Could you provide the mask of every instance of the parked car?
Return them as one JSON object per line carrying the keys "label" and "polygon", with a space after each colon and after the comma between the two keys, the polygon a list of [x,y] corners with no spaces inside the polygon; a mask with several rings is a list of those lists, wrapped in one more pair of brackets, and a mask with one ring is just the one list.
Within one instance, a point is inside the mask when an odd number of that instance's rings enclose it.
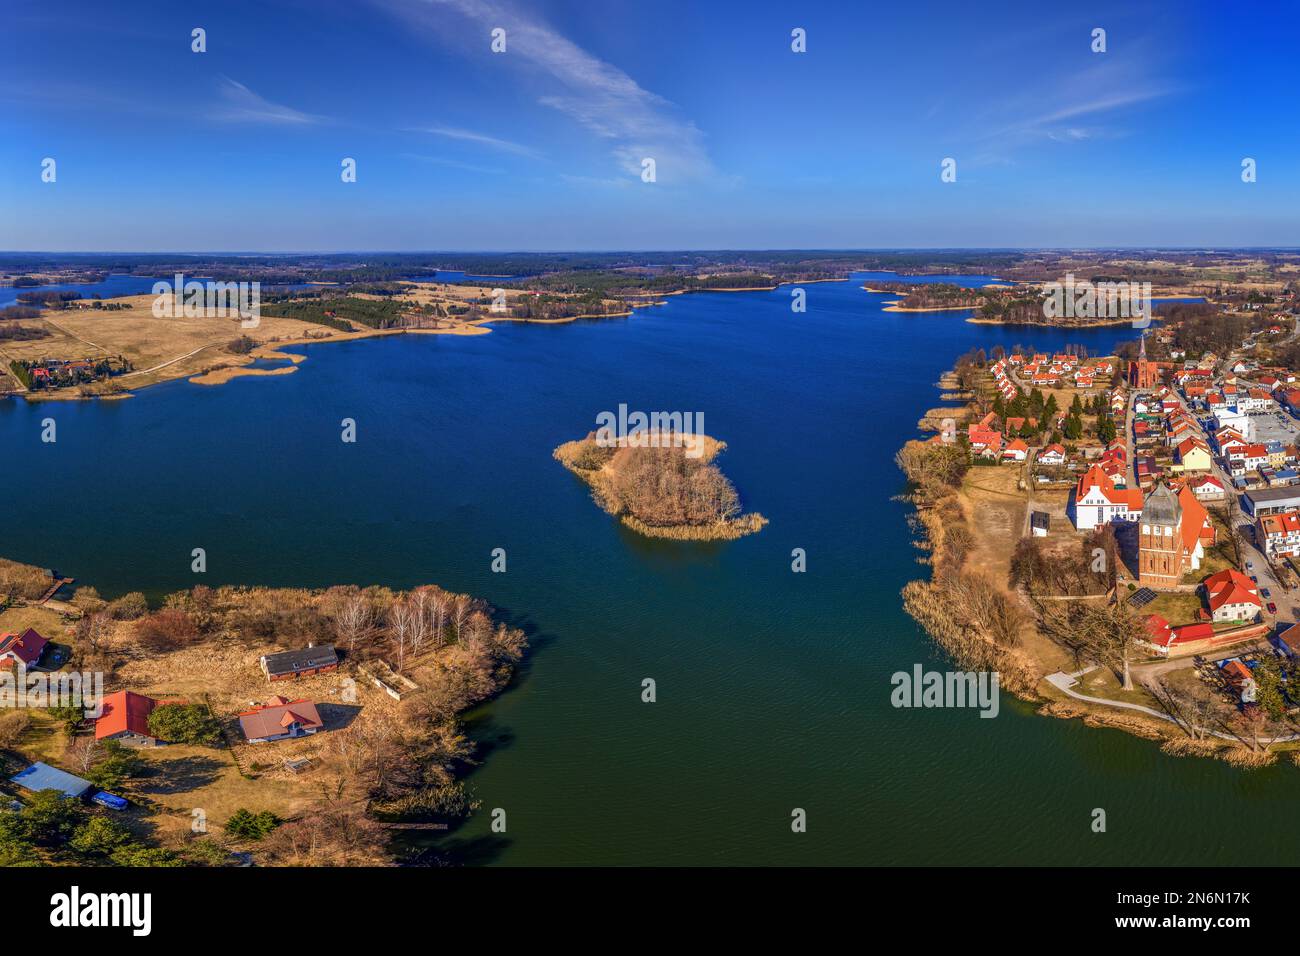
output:
{"label": "parked car", "polygon": [[1245,563],[1246,570],[1249,572],[1254,570],[1253,562],[1248,559]]}
{"label": "parked car", "polygon": [[114,810],[119,811],[125,810],[128,806],[128,801],[121,797],[105,791],[100,791],[91,798],[92,802],[104,807]]}
{"label": "parked car", "polygon": [[1268,611],[1272,614],[1277,614],[1277,608],[1275,603],[1269,602],[1267,606]]}
{"label": "parked car", "polygon": [[1263,598],[1267,599],[1270,597],[1270,593],[1269,589],[1265,588],[1261,588],[1260,593]]}
{"label": "parked car", "polygon": [[1250,579],[1253,583],[1258,584],[1258,579],[1256,575],[1252,575],[1251,574]]}

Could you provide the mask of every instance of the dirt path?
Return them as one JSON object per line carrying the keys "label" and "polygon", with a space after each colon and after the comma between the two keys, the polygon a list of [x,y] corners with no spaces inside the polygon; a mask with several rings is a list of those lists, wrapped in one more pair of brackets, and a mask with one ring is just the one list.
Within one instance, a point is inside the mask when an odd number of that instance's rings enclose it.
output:
{"label": "dirt path", "polygon": [[159,370],[182,361],[207,349],[214,347],[213,343],[202,346],[182,355],[147,369],[133,371],[120,376],[118,380],[123,379],[136,375],[145,374]]}
{"label": "dirt path", "polygon": [[79,336],[50,319],[42,317],[44,322],[66,335],[93,348],[97,349],[107,355],[115,354],[103,347]]}

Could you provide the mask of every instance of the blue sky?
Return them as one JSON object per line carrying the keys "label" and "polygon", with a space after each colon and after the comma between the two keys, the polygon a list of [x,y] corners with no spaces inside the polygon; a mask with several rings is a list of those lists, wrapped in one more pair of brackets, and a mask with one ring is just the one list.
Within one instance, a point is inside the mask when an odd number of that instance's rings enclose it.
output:
{"label": "blue sky", "polygon": [[[0,50],[0,249],[108,251],[552,250],[708,248],[961,247],[1140,245],[1300,245],[1300,112],[1294,54],[1300,7],[1292,3],[802,3],[644,0],[523,3],[493,0],[306,0],[195,2],[7,0]],[[357,183],[340,182],[342,158],[357,160]],[[657,183],[642,183],[640,158],[655,158]],[[192,28],[206,29],[207,53],[191,53]],[[1241,183],[1244,157],[1257,160],[1258,182]],[[794,27],[807,30],[807,53],[790,51]],[[57,183],[41,183],[41,161],[57,161]],[[940,182],[940,163],[955,158],[957,182]],[[506,30],[506,53],[490,51],[493,28]],[[1106,29],[1106,53],[1090,50],[1096,27]]]}

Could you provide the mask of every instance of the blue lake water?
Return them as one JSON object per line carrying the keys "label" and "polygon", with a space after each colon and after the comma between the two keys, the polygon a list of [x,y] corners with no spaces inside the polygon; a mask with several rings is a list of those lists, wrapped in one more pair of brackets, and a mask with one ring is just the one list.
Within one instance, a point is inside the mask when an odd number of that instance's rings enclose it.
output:
{"label": "blue lake water", "polygon": [[46,284],[28,288],[0,287],[0,307],[16,304],[19,294],[26,292],[48,291],[79,292],[83,298],[91,299],[97,295],[104,298],[144,294],[151,292],[154,284],[159,279],[121,274],[114,274],[101,281],[90,283],[68,283]]}
{"label": "blue lake water", "polygon": [[[1067,331],[967,324],[963,312],[887,313],[860,274],[853,282],[807,284],[807,313],[791,312],[791,291],[686,294],[626,317],[549,326],[500,323],[489,336],[405,336],[303,347],[309,358],[292,376],[238,379],[216,389],[171,382],[120,402],[33,404],[0,401],[0,554],[69,573],[111,595],[140,588],[154,595],[192,585],[190,550],[207,549],[206,583],[439,585],[483,596],[532,633],[533,650],[516,687],[472,716],[484,763],[468,780],[485,810],[439,846],[467,863],[745,864],[1052,863],[1093,864],[1292,863],[1296,849],[1292,817],[1298,772],[1289,765],[1246,773],[1216,762],[1172,758],[1126,734],[1038,716],[1008,698],[992,721],[970,711],[893,709],[890,674],[943,661],[900,606],[899,589],[919,575],[893,454],[939,397],[934,384],[957,355],[977,346],[1084,347],[1103,355],[1133,333],[1128,327]],[[704,544],[643,540],[595,508],[584,486],[550,458],[554,446],[592,430],[599,412],[628,408],[703,412],[705,430],[730,445],[718,463],[770,526],[741,541]],[[487,809],[507,810],[508,832],[491,834]],[[358,443],[340,442],[340,419],[356,419]],[[490,573],[491,551],[506,548],[509,572]],[[58,443],[40,443],[44,417],[58,421]],[[1106,808],[1108,833],[1090,832],[1091,811]],[[807,550],[808,572],[791,573],[791,549]],[[807,810],[808,832],[791,833],[790,812]],[[656,679],[658,702],[640,702],[641,681]]]}

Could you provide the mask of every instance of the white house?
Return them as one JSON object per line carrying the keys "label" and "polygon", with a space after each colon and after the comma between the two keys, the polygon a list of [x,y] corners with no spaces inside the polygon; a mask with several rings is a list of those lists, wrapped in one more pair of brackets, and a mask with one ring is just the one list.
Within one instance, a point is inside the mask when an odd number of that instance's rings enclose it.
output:
{"label": "white house", "polygon": [[1078,481],[1072,506],[1076,529],[1081,530],[1091,530],[1116,520],[1135,521],[1142,515],[1143,497],[1140,489],[1119,489],[1100,464],[1093,464]]}
{"label": "white house", "polygon": [[1063,465],[1066,459],[1065,450],[1060,444],[1051,444],[1038,453],[1037,460],[1041,464],[1051,466],[1056,466]]}

